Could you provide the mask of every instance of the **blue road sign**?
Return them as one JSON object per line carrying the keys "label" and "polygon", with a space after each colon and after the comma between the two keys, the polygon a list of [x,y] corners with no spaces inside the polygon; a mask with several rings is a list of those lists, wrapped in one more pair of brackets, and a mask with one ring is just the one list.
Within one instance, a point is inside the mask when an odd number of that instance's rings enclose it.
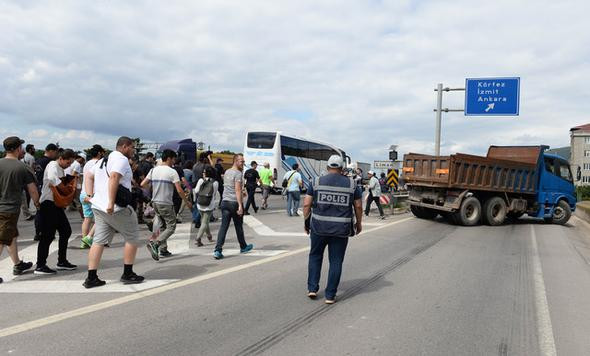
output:
{"label": "blue road sign", "polygon": [[465,109],[465,116],[519,116],[520,77],[513,77],[511,78],[466,78]]}

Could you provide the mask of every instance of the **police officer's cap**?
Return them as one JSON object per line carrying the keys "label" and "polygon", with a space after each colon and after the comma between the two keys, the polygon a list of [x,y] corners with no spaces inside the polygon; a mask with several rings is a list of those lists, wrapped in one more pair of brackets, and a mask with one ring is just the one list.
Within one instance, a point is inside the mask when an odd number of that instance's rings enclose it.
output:
{"label": "police officer's cap", "polygon": [[328,167],[331,168],[343,168],[343,161],[341,156],[337,155],[333,155],[329,158],[328,163]]}

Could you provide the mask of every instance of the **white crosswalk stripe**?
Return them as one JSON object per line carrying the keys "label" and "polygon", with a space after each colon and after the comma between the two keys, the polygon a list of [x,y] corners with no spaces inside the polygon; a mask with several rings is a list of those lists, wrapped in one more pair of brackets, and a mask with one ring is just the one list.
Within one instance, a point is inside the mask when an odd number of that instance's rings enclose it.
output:
{"label": "white crosswalk stripe", "polygon": [[69,294],[82,293],[127,293],[138,292],[154,288],[178,281],[178,279],[147,280],[139,284],[123,284],[122,282],[113,280],[106,280],[107,284],[98,288],[85,289],[82,284],[84,280],[49,280],[35,279],[37,280],[18,281],[4,282],[0,288],[0,293],[23,293],[32,294],[55,293],[65,293]]}

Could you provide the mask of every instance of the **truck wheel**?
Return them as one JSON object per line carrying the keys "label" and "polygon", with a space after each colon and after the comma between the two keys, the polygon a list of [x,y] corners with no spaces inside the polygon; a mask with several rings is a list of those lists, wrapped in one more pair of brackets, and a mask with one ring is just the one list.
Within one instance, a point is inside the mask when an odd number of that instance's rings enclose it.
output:
{"label": "truck wheel", "polygon": [[472,196],[463,200],[460,209],[456,213],[456,218],[462,225],[467,226],[472,226],[477,225],[480,221],[482,214],[482,210],[481,205],[479,201],[476,197]]}
{"label": "truck wheel", "polygon": [[415,216],[421,219],[435,219],[438,214],[435,210],[422,207],[415,205],[411,205],[410,209]]}
{"label": "truck wheel", "polygon": [[488,224],[492,226],[497,226],[503,224],[506,218],[507,212],[507,206],[505,202],[502,198],[498,197],[492,197],[484,203],[483,211],[483,215],[484,221]]}
{"label": "truck wheel", "polygon": [[551,217],[551,222],[554,224],[565,225],[569,220],[571,216],[571,209],[569,205],[566,201],[562,200],[560,200],[554,209],[552,219]]}

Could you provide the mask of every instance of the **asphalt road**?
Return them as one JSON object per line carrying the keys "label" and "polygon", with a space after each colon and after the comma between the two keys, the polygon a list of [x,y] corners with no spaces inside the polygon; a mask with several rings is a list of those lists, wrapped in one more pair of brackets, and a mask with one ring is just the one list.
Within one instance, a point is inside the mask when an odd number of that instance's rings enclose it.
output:
{"label": "asphalt road", "polygon": [[[135,270],[157,283],[132,292],[112,281],[103,291],[87,292],[79,287],[85,275],[86,251],[77,249],[80,239],[74,239],[68,252],[70,261],[80,265],[80,270],[47,277],[26,274],[0,286],[0,354],[19,355],[195,355],[267,354],[272,355],[551,355],[588,355],[590,351],[590,238],[590,225],[574,218],[568,226],[556,226],[525,219],[513,224],[496,227],[457,227],[440,220],[432,221],[417,219],[408,214],[389,217],[383,221],[369,216],[364,234],[350,240],[337,304],[328,307],[321,299],[313,301],[306,297],[307,254],[308,240],[301,232],[302,219],[285,217],[280,198],[274,197],[272,209],[247,218],[246,234],[248,241],[254,243],[257,254],[229,256],[220,262],[211,258],[212,244],[198,249],[188,242],[189,226],[182,225],[170,251],[177,255],[161,262],[151,261],[146,249],[141,248]],[[103,278],[117,280],[121,272],[121,243],[117,241],[106,251],[100,273]],[[226,245],[228,252],[238,247],[232,231]],[[22,222],[23,240],[27,240],[30,224]],[[74,231],[79,230],[79,218],[71,214]],[[21,250],[35,245],[31,242],[22,242]],[[0,258],[0,268],[7,258],[5,253]],[[55,252],[48,263],[55,263]]]}

